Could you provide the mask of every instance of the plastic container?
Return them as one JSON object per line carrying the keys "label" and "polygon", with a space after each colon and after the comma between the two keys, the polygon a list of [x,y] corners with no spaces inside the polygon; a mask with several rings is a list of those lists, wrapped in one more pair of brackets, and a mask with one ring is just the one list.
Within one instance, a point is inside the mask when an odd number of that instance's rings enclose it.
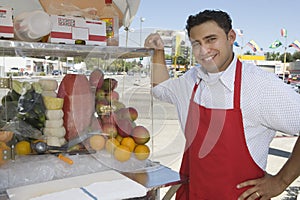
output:
{"label": "plastic container", "polygon": [[16,17],[14,20],[14,28],[15,38],[18,40],[32,42],[41,40],[42,38],[50,33],[51,29],[51,23],[49,15],[45,12],[40,10],[35,10],[37,11],[29,12],[25,12],[18,15]]}
{"label": "plastic container", "polygon": [[106,36],[107,42],[106,40],[107,46],[119,46],[119,18],[117,10],[113,7],[112,2],[112,0],[105,0],[105,5],[101,11],[100,14],[100,20],[101,20],[106,22]]}

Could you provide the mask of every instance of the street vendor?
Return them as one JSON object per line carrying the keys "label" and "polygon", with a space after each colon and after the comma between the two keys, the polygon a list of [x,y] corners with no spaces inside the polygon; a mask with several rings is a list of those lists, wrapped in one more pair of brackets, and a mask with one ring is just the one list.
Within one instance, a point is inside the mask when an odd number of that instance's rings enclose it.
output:
{"label": "street vendor", "polygon": [[252,200],[256,199],[267,200],[280,194],[300,175],[300,141],[299,137],[289,158],[276,175],[269,175],[266,170],[269,146],[277,131],[293,135],[299,135],[300,129],[300,95],[292,89],[274,74],[263,70],[252,63],[241,62],[233,51],[233,44],[236,38],[236,34],[232,27],[232,21],[228,13],[218,10],[204,10],[195,15],[189,16],[186,27],[196,61],[201,65],[193,67],[182,76],[175,79],[170,79],[165,63],[164,46],[162,39],[157,33],[150,34],[145,41],[145,47],[154,48],[153,63],[153,75],[152,80],[154,96],[161,100],[174,104],[177,109],[180,122],[186,138],[186,145],[181,166],[180,173],[189,177],[189,182],[181,186],[177,192],[176,199],[181,200],[224,200],[243,199]]}

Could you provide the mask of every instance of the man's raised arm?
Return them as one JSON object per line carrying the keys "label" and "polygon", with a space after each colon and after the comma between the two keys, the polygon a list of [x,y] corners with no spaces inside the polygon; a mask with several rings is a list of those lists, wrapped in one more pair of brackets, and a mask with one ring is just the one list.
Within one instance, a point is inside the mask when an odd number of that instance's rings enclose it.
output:
{"label": "man's raised arm", "polygon": [[158,33],[152,33],[146,38],[144,47],[145,46],[147,48],[153,48],[154,50],[154,54],[152,60],[152,75],[151,80],[152,86],[155,86],[164,81],[168,79],[169,79],[169,74],[166,65],[165,60],[164,45],[162,40]]}

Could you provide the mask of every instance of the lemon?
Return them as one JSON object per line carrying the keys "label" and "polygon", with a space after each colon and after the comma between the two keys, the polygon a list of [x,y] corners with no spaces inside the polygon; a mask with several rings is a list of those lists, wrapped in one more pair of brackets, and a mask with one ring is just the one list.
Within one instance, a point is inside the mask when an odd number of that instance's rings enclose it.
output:
{"label": "lemon", "polygon": [[22,141],[18,142],[15,146],[15,153],[18,155],[26,155],[31,153],[31,149],[30,142],[26,141]]}
{"label": "lemon", "polygon": [[116,147],[120,145],[119,141],[114,138],[111,138],[107,140],[105,145],[106,151],[112,154],[114,153]]}
{"label": "lemon", "polygon": [[122,162],[124,162],[130,159],[131,155],[131,151],[130,151],[129,147],[122,145],[120,145],[116,147],[114,153],[114,158],[119,161]]}
{"label": "lemon", "polygon": [[89,138],[90,147],[95,150],[97,151],[102,150],[105,146],[105,142],[106,144],[105,138],[101,135],[94,135]]}
{"label": "lemon", "polygon": [[150,154],[150,150],[148,146],[146,145],[137,145],[134,150],[135,157],[139,160],[144,160],[148,158]]}

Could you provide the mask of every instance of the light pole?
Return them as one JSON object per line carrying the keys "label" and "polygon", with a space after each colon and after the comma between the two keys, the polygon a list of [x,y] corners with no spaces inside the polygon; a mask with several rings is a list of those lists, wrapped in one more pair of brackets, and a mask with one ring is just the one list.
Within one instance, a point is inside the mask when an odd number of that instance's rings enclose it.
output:
{"label": "light pole", "polygon": [[[125,44],[127,48],[128,44],[129,36],[129,32],[133,32],[136,31],[132,28],[125,28],[126,33],[126,37],[125,42],[127,44]],[[136,41],[136,43],[137,43],[137,42]]]}
{"label": "light pole", "polygon": [[145,20],[145,18],[141,17],[140,18],[140,47],[142,47],[142,24]]}

